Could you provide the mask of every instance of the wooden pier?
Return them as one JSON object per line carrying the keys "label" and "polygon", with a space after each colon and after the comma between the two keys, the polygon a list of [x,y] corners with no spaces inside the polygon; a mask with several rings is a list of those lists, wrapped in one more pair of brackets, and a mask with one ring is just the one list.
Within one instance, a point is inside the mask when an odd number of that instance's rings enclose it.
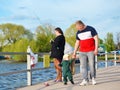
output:
{"label": "wooden pier", "polygon": [[42,83],[35,85],[24,87],[16,89],[19,90],[120,90],[120,66],[110,66],[112,67],[102,68],[97,70],[97,75],[96,82],[97,80],[97,85],[91,85],[91,81],[90,80],[89,85],[85,86],[79,86],[79,84],[82,80],[81,74],[78,74],[74,75],[74,79],[75,85],[73,85],[69,82],[68,81],[68,85],[64,85],[62,82],[56,83],[52,80],[47,82],[51,85],[49,86],[45,86],[44,83]]}

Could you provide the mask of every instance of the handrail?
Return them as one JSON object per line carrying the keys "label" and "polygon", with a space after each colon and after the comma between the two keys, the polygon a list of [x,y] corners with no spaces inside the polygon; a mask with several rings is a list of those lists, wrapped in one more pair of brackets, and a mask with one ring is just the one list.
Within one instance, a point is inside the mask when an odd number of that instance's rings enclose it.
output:
{"label": "handrail", "polygon": [[[22,70],[10,72],[4,73],[0,73],[0,76],[6,76],[19,73],[23,73],[31,70],[29,69],[25,69],[27,70]],[[32,71],[43,70],[53,68],[55,67],[49,67],[47,68],[33,68]],[[76,66],[78,65],[77,63]]]}
{"label": "handrail", "polygon": [[[30,61],[30,57],[31,59],[30,54],[29,52],[0,52],[0,55],[6,55],[4,54],[9,55],[27,55],[27,69],[25,70],[16,71],[12,72],[2,73],[0,73],[0,76],[5,76],[13,74],[22,73],[27,72],[27,79],[28,85],[32,85],[32,73],[30,72],[34,71],[39,70],[49,69],[47,68],[31,68]],[[105,67],[108,67],[107,63],[108,61],[108,57],[106,56],[110,53],[105,52],[104,55],[105,53]],[[116,67],[116,59],[117,61],[116,57],[116,53],[112,54],[114,55],[114,64]],[[50,53],[35,53],[38,54],[40,56],[47,55]],[[97,56],[95,57],[96,69],[99,68],[97,67],[98,59],[97,61]],[[48,68],[52,68],[54,67],[50,67]],[[79,54],[79,53],[78,52],[78,54]]]}
{"label": "handrail", "polygon": [[[6,55],[4,54],[9,55],[26,55],[31,53],[23,52],[0,52],[0,55]],[[36,52],[35,54],[38,54],[40,56],[47,55],[50,54],[46,52],[44,53],[40,53]]]}
{"label": "handrail", "polygon": [[0,55],[6,55],[4,54],[9,55],[25,55],[26,53],[26,55],[31,53],[23,52],[0,52]]}

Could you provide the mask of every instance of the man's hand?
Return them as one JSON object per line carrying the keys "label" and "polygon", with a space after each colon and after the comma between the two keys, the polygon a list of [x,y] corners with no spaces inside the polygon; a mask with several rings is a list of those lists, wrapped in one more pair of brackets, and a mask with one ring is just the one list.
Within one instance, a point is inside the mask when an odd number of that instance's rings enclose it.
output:
{"label": "man's hand", "polygon": [[94,36],[95,43],[95,47],[94,54],[97,55],[98,53],[98,35]]}
{"label": "man's hand", "polygon": [[75,59],[76,57],[76,53],[73,53],[72,58]]}
{"label": "man's hand", "polygon": [[76,58],[76,53],[79,47],[79,40],[76,40],[75,47],[74,48],[74,52],[72,56],[72,57]]}
{"label": "man's hand", "polygon": [[94,53],[96,56],[98,54],[98,50],[95,50]]}

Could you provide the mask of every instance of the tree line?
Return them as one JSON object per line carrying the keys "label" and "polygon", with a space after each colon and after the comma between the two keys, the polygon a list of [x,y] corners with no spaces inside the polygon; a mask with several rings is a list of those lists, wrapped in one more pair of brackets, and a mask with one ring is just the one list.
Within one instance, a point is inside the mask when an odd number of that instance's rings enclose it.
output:
{"label": "tree line", "polygon": [[[55,26],[49,25],[51,24],[39,25],[36,29],[34,33],[33,33],[29,30],[24,27],[25,26],[9,23],[5,23],[7,24],[1,24],[0,27],[0,51],[3,52],[26,52],[28,46],[30,46],[34,53],[35,52],[50,52],[51,47],[50,42],[51,39],[55,38],[54,31]],[[116,49],[120,49],[120,32],[118,32],[116,38],[117,38],[117,42],[116,45],[113,39],[113,34],[111,33],[107,33],[106,38],[104,40],[100,39],[99,40],[99,44],[104,44],[106,47],[108,51],[114,50]],[[76,38],[75,36],[77,31],[75,27],[75,24],[73,24],[65,31],[65,35],[67,43],[69,43],[73,48],[75,43]],[[13,58],[14,60],[21,61],[26,61],[26,55],[21,56],[19,55],[14,55]]]}
{"label": "tree line", "polygon": [[[30,46],[33,52],[50,52],[51,45],[50,44],[50,40],[55,37],[54,32],[54,26],[48,24],[44,25],[41,25],[36,28],[35,33],[33,33],[29,30],[25,28],[21,25],[18,25],[10,23],[5,23],[7,24],[1,24],[0,27],[0,51],[3,52],[26,52],[28,46]],[[14,60],[19,61],[26,61],[26,55],[16,55],[12,56]]]}

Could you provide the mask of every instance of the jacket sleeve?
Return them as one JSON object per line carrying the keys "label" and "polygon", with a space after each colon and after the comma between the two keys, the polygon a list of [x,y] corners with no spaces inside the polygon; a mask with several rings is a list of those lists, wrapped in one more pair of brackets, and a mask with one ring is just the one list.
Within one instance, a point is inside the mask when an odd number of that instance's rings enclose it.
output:
{"label": "jacket sleeve", "polygon": [[58,42],[60,42],[60,38],[58,36],[51,44],[56,47],[57,47],[58,50],[59,48],[60,43]]}

